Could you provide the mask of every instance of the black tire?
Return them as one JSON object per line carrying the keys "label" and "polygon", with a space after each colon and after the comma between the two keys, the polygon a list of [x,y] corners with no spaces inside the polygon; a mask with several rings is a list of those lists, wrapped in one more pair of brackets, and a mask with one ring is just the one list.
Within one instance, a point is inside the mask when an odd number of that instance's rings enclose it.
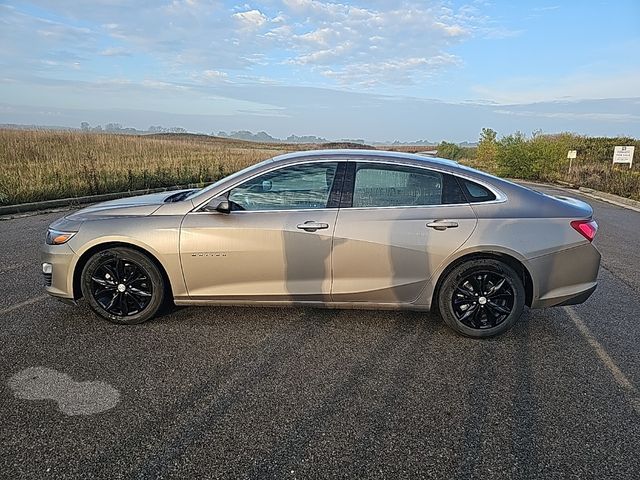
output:
{"label": "black tire", "polygon": [[163,305],[165,300],[165,284],[162,274],[157,266],[151,259],[141,252],[125,247],[117,247],[100,251],[91,256],[83,268],[81,279],[82,294],[93,310],[102,317],[114,323],[121,324],[137,324],[147,321],[156,315]]}
{"label": "black tire", "polygon": [[497,260],[491,259],[477,259],[462,263],[449,272],[441,285],[438,301],[439,312],[447,325],[457,332],[467,337],[482,338],[495,336],[503,333],[514,325],[521,315],[525,305],[525,291],[521,277],[509,266]]}

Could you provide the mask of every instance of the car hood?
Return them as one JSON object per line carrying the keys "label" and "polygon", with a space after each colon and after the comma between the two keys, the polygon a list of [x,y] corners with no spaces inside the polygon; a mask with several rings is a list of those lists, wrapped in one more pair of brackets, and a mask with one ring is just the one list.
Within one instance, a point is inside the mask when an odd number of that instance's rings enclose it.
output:
{"label": "car hood", "polygon": [[158,208],[164,204],[167,198],[182,192],[190,190],[173,190],[168,191],[119,199],[96,204],[77,211],[64,218],[71,220],[82,221],[91,219],[120,216],[147,216],[153,214]]}

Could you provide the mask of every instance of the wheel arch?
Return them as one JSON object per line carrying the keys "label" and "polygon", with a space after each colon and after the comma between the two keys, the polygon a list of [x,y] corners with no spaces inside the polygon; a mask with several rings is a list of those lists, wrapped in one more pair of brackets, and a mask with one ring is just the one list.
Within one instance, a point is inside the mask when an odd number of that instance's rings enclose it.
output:
{"label": "wheel arch", "polygon": [[173,291],[170,279],[164,266],[151,251],[135,244],[124,241],[108,241],[106,242],[97,244],[92,246],[83,252],[80,256],[74,267],[72,285],[73,300],[79,300],[82,296],[81,285],[80,285],[82,273],[84,267],[88,261],[94,254],[111,248],[122,247],[134,250],[148,257],[158,268],[163,278],[167,292],[167,298],[173,298]]}
{"label": "wheel arch", "polygon": [[438,309],[438,298],[442,284],[449,273],[455,268],[466,261],[482,259],[491,259],[501,261],[511,267],[521,277],[525,291],[525,305],[531,307],[534,298],[535,290],[535,285],[530,272],[526,265],[519,259],[515,256],[507,252],[495,250],[489,250],[485,251],[474,251],[457,257],[444,268],[439,275],[434,288],[431,300],[431,309]]}

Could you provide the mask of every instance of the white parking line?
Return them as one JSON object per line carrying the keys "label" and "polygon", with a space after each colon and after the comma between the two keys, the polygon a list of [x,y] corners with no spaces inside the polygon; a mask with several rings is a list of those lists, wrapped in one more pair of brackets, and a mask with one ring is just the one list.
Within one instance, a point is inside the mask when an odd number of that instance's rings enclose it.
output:
{"label": "white parking line", "polygon": [[640,394],[633,384],[619,368],[604,348],[593,335],[586,325],[576,312],[571,307],[563,307],[580,332],[587,341],[594,349],[596,353],[604,365],[610,372],[619,386],[626,391],[630,398],[629,399],[636,413],[640,414]]}
{"label": "white parking line", "polygon": [[0,316],[11,312],[22,307],[36,303],[37,303],[50,297],[47,294],[36,297],[27,300],[10,306],[0,310]]}

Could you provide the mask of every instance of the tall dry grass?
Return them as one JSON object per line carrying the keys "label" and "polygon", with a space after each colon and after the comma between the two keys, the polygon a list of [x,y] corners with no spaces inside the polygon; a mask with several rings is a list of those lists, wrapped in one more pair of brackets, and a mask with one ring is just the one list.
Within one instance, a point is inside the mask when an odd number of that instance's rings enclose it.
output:
{"label": "tall dry grass", "polygon": [[203,136],[186,136],[172,135],[140,136],[67,132],[0,130],[0,204],[10,204],[112,192],[152,188],[194,183],[204,184],[272,156],[300,148],[293,145],[251,143]]}

